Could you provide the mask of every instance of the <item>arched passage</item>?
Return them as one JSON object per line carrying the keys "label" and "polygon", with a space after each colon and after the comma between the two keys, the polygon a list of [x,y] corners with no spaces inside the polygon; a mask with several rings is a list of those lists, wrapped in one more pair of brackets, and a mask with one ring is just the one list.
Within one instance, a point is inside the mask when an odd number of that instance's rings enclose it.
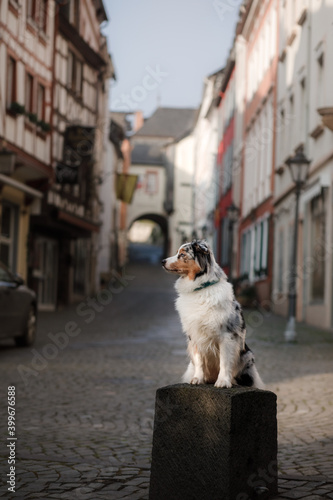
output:
{"label": "arched passage", "polygon": [[128,231],[128,256],[130,261],[136,261],[156,263],[167,256],[168,248],[168,224],[167,219],[163,216],[156,214],[147,213],[141,215],[131,222]]}

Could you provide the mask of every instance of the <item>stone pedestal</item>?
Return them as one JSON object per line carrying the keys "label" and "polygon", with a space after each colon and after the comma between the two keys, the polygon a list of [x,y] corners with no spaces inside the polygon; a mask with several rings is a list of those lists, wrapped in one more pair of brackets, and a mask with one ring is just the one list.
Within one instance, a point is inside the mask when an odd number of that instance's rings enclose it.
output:
{"label": "stone pedestal", "polygon": [[272,392],[242,387],[236,387],[229,389],[218,389],[211,385],[192,386],[187,384],[180,384],[162,388],[157,391],[153,443],[150,489],[149,500],[250,500],[271,498],[277,494],[277,440],[276,395]]}

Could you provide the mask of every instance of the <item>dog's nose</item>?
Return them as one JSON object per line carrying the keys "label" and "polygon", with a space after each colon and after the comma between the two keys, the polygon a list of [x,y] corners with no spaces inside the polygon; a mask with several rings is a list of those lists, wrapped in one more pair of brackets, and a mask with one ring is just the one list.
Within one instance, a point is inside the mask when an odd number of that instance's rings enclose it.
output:
{"label": "dog's nose", "polygon": [[162,266],[163,265],[166,263],[166,259],[163,259],[161,262]]}

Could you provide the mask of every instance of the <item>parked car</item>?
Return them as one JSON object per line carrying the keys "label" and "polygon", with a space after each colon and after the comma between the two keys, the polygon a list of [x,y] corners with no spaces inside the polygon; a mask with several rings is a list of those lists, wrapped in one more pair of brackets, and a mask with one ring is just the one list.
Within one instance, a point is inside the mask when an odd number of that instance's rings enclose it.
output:
{"label": "parked car", "polygon": [[17,346],[29,346],[33,344],[36,335],[37,301],[35,292],[25,286],[24,281],[19,275],[13,274],[0,262],[0,338],[14,338]]}

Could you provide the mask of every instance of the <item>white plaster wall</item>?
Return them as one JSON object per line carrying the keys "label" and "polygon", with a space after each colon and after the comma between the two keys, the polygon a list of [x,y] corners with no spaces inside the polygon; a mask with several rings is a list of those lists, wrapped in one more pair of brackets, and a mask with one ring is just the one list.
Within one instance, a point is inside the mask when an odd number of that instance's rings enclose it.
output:
{"label": "white plaster wall", "polygon": [[182,232],[185,233],[187,240],[191,240],[193,227],[193,187],[194,165],[194,139],[191,134],[175,144],[174,173],[174,212],[169,218],[169,227],[171,243],[171,253],[175,254],[182,242]]}
{"label": "white plaster wall", "polygon": [[[48,5],[48,21],[46,34],[31,33],[27,28],[28,21],[26,15],[26,2],[22,2],[18,17],[8,10],[8,0],[1,2],[1,19],[5,26],[2,30],[0,41],[0,68],[7,68],[8,47],[17,59],[17,84],[16,101],[25,106],[25,83],[26,71],[31,70],[41,79],[46,91],[45,121],[49,123],[51,110],[52,61],[54,30],[54,0],[49,0]],[[37,137],[36,133],[32,134],[24,125],[27,118],[19,114],[15,119],[6,113],[6,71],[0,71],[0,117],[0,135],[44,163],[49,164],[51,156],[50,149],[50,133],[43,139]]]}
{"label": "white plaster wall", "polygon": [[[128,173],[140,176],[142,182],[142,186],[140,189],[136,189],[133,198],[132,203],[127,206],[127,223],[128,229],[135,219],[144,214],[152,213],[165,216],[163,205],[165,196],[165,170],[163,166],[145,165],[131,165]],[[155,172],[157,175],[157,192],[154,194],[148,194],[145,189],[146,181],[146,176],[148,172]]]}
{"label": "white plaster wall", "polygon": [[195,143],[194,152],[194,162],[195,166],[194,183],[194,188],[195,192],[194,199],[194,226],[200,237],[202,227],[207,226],[210,233],[207,238],[212,245],[213,243],[213,238],[210,215],[215,210],[216,196],[216,183],[215,174],[216,160],[218,145],[218,111],[215,106],[207,116],[207,112],[213,97],[214,85],[212,79],[207,78],[204,90],[199,116],[195,127],[193,133]]}
{"label": "white plaster wall", "polygon": [[[278,98],[277,115],[284,108],[286,118],[284,127],[280,125],[277,137],[276,166],[283,166],[286,158],[294,153],[295,148],[303,142],[306,156],[311,160],[310,173],[300,204],[300,230],[298,260],[300,278],[298,289],[298,318],[321,327],[332,327],[332,245],[333,238],[332,201],[333,163],[331,157],[333,153],[332,139],[333,135],[327,128],[316,138],[311,137],[311,133],[321,124],[321,118],[317,110],[319,107],[332,106],[333,70],[330,62],[333,56],[333,36],[331,27],[333,20],[333,1],[299,0],[295,3],[287,0],[286,8],[282,13],[280,25],[280,52],[285,48],[286,54],[285,60],[279,63]],[[316,186],[325,187],[327,199],[326,230],[326,244],[327,252],[325,256],[326,269],[325,294],[323,303],[312,303],[310,294],[311,276],[308,263],[311,258],[310,252],[311,242],[311,218],[310,214],[311,190],[315,193]],[[278,236],[282,230],[291,237],[294,220],[295,202],[294,194],[292,193],[279,202],[276,207],[275,240],[278,246]],[[280,175],[276,175],[275,190],[275,198],[278,199],[293,186],[289,170],[285,167]],[[274,289],[278,290],[279,273],[288,274],[289,264],[288,252],[291,250],[286,242],[282,271],[279,265],[279,253],[275,251],[274,262]],[[296,24],[303,8],[307,8],[307,17],[302,27]],[[278,303],[275,308],[278,312],[286,313],[286,306]],[[304,77],[306,82],[306,92],[302,99],[302,89],[300,83]],[[286,300],[287,292],[287,283],[285,282],[281,301]],[[296,36],[291,45],[287,45],[287,41],[293,31]],[[322,69],[318,63],[318,58],[323,55],[324,62]],[[294,95],[294,106],[290,101],[290,95]]]}

